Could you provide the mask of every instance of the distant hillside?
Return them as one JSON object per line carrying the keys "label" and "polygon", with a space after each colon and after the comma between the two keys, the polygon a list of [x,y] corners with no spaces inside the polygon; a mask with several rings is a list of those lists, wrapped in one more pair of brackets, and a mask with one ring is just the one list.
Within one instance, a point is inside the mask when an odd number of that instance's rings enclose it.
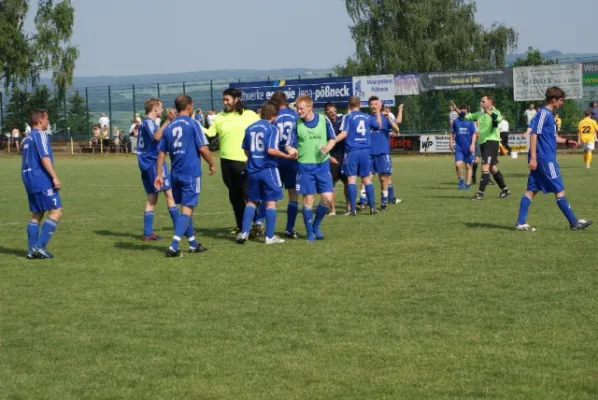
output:
{"label": "distant hillside", "polygon": [[[552,51],[541,52],[541,55],[546,58],[551,59],[560,63],[579,63],[591,61],[598,61],[598,53],[563,53],[557,50],[550,50]],[[519,58],[525,58],[525,53],[516,53],[507,56],[506,61],[507,67],[511,65]]]}

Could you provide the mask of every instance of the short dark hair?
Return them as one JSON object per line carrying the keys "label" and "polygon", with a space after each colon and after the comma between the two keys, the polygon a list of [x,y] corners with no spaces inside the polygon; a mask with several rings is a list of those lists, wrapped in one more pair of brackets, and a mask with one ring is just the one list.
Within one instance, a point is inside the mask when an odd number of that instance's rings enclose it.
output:
{"label": "short dark hair", "polygon": [[287,97],[285,93],[281,91],[277,91],[271,96],[270,101],[271,101],[276,104],[279,108],[286,105],[287,103]]}
{"label": "short dark hair", "polygon": [[555,86],[547,89],[545,93],[546,103],[548,104],[555,100],[557,100],[564,99],[566,96],[565,92],[560,88]]}
{"label": "short dark hair", "polygon": [[359,97],[355,96],[351,96],[349,99],[349,107],[353,108],[360,107],[361,104],[360,99]]}
{"label": "short dark hair", "polygon": [[468,113],[471,109],[472,108],[468,105],[466,104],[462,104],[459,106],[459,110],[463,110],[464,109],[468,111]]}
{"label": "short dark hair", "polygon": [[480,97],[483,98],[485,97],[494,103],[494,99],[491,95],[485,94],[484,94]]}
{"label": "short dark hair", "polygon": [[32,112],[31,119],[31,125],[35,125],[39,124],[44,117],[48,114],[48,111],[43,109],[36,109]]}
{"label": "short dark hair", "polygon": [[242,115],[245,109],[244,105],[240,99],[242,98],[242,93],[239,89],[235,88],[228,88],[223,91],[223,96],[230,96],[234,99],[239,99],[239,100],[236,104],[234,113],[235,112],[237,112]]}
{"label": "short dark hair", "polygon": [[587,110],[584,110],[584,116],[587,117],[591,115],[591,111],[589,109],[585,109]]}
{"label": "short dark hair", "polygon": [[278,104],[273,101],[269,101],[262,105],[261,110],[260,117],[265,120],[269,120],[277,116],[278,112]]}
{"label": "short dark hair", "polygon": [[598,102],[594,101],[591,101],[589,104],[589,106],[593,108],[597,106],[596,105],[598,104]]}
{"label": "short dark hair", "polygon": [[189,105],[193,103],[193,101],[191,97],[185,94],[184,94],[177,96],[175,100],[175,107],[178,113],[186,110]]}
{"label": "short dark hair", "polygon": [[380,100],[379,97],[375,96],[371,96],[368,100],[368,103],[371,103],[372,101],[376,101]]}
{"label": "short dark hair", "polygon": [[332,107],[336,108],[336,106],[331,102],[327,102],[324,107],[324,110],[326,110]]}

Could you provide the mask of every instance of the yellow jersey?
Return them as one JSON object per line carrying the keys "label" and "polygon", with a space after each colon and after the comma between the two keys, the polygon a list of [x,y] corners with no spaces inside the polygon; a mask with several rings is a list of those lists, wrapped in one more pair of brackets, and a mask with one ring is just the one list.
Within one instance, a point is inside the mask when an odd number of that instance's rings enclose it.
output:
{"label": "yellow jersey", "polygon": [[579,135],[580,133],[581,142],[585,143],[594,142],[596,141],[596,135],[598,132],[598,123],[589,117],[585,117],[579,124],[578,127]]}
{"label": "yellow jersey", "polygon": [[245,162],[247,158],[242,147],[242,143],[245,136],[245,130],[252,124],[261,119],[254,111],[248,110],[244,110],[243,114],[236,112],[222,112],[217,115],[212,124],[204,133],[209,137],[214,137],[219,134],[220,146],[220,157],[223,159]]}
{"label": "yellow jersey", "polygon": [[560,118],[555,118],[555,123],[557,127],[557,132],[559,132],[562,126],[562,119]]}

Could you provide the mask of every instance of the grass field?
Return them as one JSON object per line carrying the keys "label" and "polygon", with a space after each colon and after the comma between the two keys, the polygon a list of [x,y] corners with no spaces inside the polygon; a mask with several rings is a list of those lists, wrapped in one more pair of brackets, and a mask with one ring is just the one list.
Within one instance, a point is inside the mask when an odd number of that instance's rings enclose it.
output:
{"label": "grass field", "polygon": [[[330,217],[322,224],[326,240],[310,246],[302,240],[271,247],[253,241],[239,247],[228,233],[234,222],[221,176],[205,177],[199,210],[194,220],[202,243],[210,249],[207,253],[169,260],[163,256],[168,240],[144,245],[140,241],[144,195],[134,157],[57,158],[57,170],[65,187],[61,192],[66,214],[48,248],[58,258],[50,261],[26,261],[26,224],[29,214],[19,172],[19,159],[1,156],[0,169],[3,173],[0,224],[0,399],[296,399],[597,399],[598,395],[598,271],[596,259],[597,225],[584,232],[572,232],[551,196],[539,196],[532,206],[529,222],[539,230],[533,234],[512,231],[527,175],[525,160],[503,159],[501,166],[514,195],[506,200],[497,200],[498,188],[489,188],[486,201],[475,203],[466,199],[474,193],[458,192],[450,157],[400,157],[394,159],[396,189],[405,202],[378,216]],[[561,163],[569,199],[578,217],[598,219],[598,170],[584,170],[582,156],[562,156]],[[157,233],[170,238],[172,231],[164,202],[157,206]],[[282,232],[286,217],[280,211],[277,232]],[[298,231],[305,232],[299,218]]]}

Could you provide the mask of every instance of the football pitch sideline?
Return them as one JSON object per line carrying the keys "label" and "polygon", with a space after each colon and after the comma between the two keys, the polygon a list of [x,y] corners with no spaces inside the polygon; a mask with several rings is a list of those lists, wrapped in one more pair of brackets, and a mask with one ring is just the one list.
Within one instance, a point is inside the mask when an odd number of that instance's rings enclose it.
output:
{"label": "football pitch sideline", "polygon": [[[527,160],[502,157],[500,167],[514,196],[499,200],[497,187],[488,187],[485,201],[469,201],[475,190],[458,191],[452,157],[394,157],[394,181],[397,195],[405,201],[375,216],[344,217],[341,185],[337,185],[338,216],[327,217],[321,226],[326,240],[310,245],[303,239],[266,247],[262,239],[238,245],[230,233],[235,221],[221,177],[204,174],[202,192],[194,220],[198,240],[210,250],[202,254],[186,254],[180,259],[166,259],[164,252],[172,236],[172,226],[163,197],[156,208],[156,231],[163,241],[141,243],[145,195],[134,156],[56,157],[56,170],[64,186],[61,193],[65,213],[49,246],[55,260],[27,260],[26,226],[30,215],[20,175],[20,158],[1,156],[2,186],[0,225],[0,399],[385,399],[598,399],[598,300],[597,225],[582,232],[572,232],[551,195],[537,195],[527,220],[538,232],[514,232],[519,202],[527,182]],[[579,218],[598,220],[598,170],[585,170],[581,154],[559,157],[568,199]],[[284,233],[286,200],[278,204],[277,234]],[[296,229],[305,237],[301,214]]]}

